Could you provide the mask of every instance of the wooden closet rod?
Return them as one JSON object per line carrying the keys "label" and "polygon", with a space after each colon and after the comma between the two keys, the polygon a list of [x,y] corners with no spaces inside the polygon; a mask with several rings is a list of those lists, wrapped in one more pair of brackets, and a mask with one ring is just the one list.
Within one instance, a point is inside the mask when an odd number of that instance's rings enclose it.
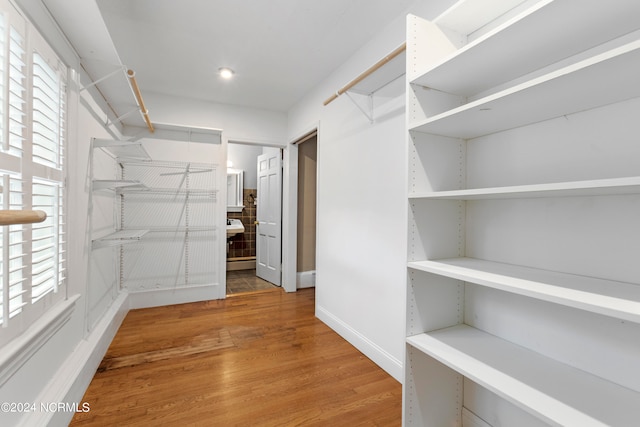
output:
{"label": "wooden closet rod", "polygon": [[135,78],[135,73],[133,70],[129,69],[127,73],[130,83],[141,111],[144,119],[150,132],[152,133],[154,132],[154,128],[151,122],[140,91]]}
{"label": "wooden closet rod", "polygon": [[340,89],[334,94],[323,102],[324,107],[334,100],[339,96],[343,94],[356,85],[390,61],[401,53],[406,50],[406,42],[405,42],[385,57],[372,66],[357,77],[346,85]]}
{"label": "wooden closet rod", "polygon": [[43,222],[47,216],[45,212],[40,210],[0,210],[0,225],[6,225],[23,224],[36,223]]}

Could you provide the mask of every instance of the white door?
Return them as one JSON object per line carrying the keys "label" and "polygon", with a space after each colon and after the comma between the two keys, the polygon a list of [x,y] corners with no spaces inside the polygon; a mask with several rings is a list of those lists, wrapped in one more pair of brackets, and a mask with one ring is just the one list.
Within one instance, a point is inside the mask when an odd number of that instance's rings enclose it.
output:
{"label": "white door", "polygon": [[258,156],[257,166],[258,194],[256,240],[256,272],[257,276],[276,285],[281,286],[281,234],[282,226],[281,221],[282,199],[282,160],[280,150]]}

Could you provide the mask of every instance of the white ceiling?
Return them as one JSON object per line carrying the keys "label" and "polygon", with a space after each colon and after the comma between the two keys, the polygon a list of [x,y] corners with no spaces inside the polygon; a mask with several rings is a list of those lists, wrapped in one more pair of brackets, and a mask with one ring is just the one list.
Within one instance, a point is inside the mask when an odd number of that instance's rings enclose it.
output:
{"label": "white ceiling", "polygon": [[[134,71],[142,93],[156,93],[191,98],[219,103],[286,111],[392,20],[404,13],[414,0],[95,0],[99,10],[81,15],[65,0],[44,0],[47,5],[83,59],[113,62],[113,58],[101,58],[99,44],[108,45],[105,40],[87,41],[102,33],[110,37],[120,62]],[[233,81],[224,81],[217,76],[218,67],[229,66],[237,72]],[[81,23],[72,16],[65,16],[70,14],[87,17],[88,22]],[[93,34],[89,37],[76,27],[83,26]],[[86,7],[88,1],[75,2],[78,7]],[[111,106],[119,106],[118,100],[110,100]]]}

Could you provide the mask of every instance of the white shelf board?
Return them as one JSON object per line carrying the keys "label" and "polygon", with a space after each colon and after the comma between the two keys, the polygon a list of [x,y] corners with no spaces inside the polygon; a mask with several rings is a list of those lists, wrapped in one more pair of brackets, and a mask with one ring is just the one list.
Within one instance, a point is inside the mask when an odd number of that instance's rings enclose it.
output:
{"label": "white shelf board", "polygon": [[[538,3],[450,55],[417,78],[412,83],[463,96],[470,96],[571,56],[637,29],[640,12],[640,3],[636,0],[616,0],[604,2],[577,0],[546,0]],[[452,11],[447,19],[435,20],[440,25],[449,26],[454,29],[463,24],[456,24],[455,16],[474,14],[478,11]],[[579,10],[579,19],[568,20],[564,17],[575,15]],[[475,6],[487,8],[483,3]],[[461,16],[467,20],[474,18]]]}
{"label": "white shelf board", "polygon": [[640,73],[640,39],[569,66],[437,115],[412,125],[410,130],[452,137],[468,139],[550,119],[633,98],[640,96],[640,86],[637,81],[637,77]]}
{"label": "white shelf board", "polygon": [[433,20],[433,22],[450,29],[462,35],[468,35],[478,30],[490,22],[498,18],[512,9],[522,4],[525,0],[458,0],[456,3]]}
{"label": "white shelf board", "polygon": [[142,139],[157,140],[167,140],[183,142],[195,142],[221,144],[221,139],[222,129],[203,127],[186,126],[177,124],[153,122],[154,132],[150,133],[147,127],[133,126],[123,125],[123,134],[131,138],[134,142]]}
{"label": "white shelf board", "polygon": [[120,230],[110,234],[94,240],[93,242],[93,246],[96,247],[117,246],[123,244],[134,242],[140,240],[149,230],[128,230]]}
{"label": "white shelf board", "polygon": [[213,189],[191,189],[165,188],[155,188],[147,187],[141,184],[138,186],[123,186],[117,189],[120,194],[138,194],[161,195],[167,195],[196,196],[215,197],[218,191]]}
{"label": "white shelf board", "polygon": [[597,196],[632,194],[640,194],[640,177],[617,178],[579,181],[541,184],[458,190],[430,192],[416,192],[409,195],[409,199],[441,199],[464,200],[498,199],[519,198],[558,197]]}
{"label": "white shelf board", "polygon": [[93,190],[113,189],[130,188],[138,188],[136,189],[144,188],[144,185],[138,181],[124,180],[93,180]]}
{"label": "white shelf board", "polygon": [[410,345],[519,407],[553,425],[564,426],[634,426],[640,418],[640,393],[626,388],[541,355],[532,351],[466,325],[460,325],[407,338]]}
{"label": "white shelf board", "polygon": [[533,298],[633,322],[640,323],[640,284],[627,283],[513,265],[471,258],[452,258],[448,259],[416,261],[407,263],[409,268],[431,273]]}
{"label": "white shelf board", "polygon": [[94,147],[99,148],[109,153],[113,157],[117,159],[150,160],[151,159],[141,142],[118,141],[112,140],[102,140],[96,139],[94,142]]}
{"label": "white shelf board", "polygon": [[187,232],[185,231],[194,232],[212,232],[217,230],[217,227],[213,225],[205,225],[195,226],[189,225],[191,226],[155,226],[149,227],[149,232],[152,233],[180,232]]}

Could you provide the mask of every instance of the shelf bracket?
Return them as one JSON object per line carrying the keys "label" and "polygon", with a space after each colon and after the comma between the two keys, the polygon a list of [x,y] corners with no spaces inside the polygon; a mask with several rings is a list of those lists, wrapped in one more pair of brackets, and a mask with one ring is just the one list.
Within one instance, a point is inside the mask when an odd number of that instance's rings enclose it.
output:
{"label": "shelf bracket", "polygon": [[114,71],[88,84],[81,88],[81,92],[90,88],[97,85],[99,83],[110,78],[119,73],[124,73],[126,67],[122,66],[120,67]]}
{"label": "shelf bracket", "polygon": [[326,106],[341,95],[345,93],[374,73],[388,63],[401,54],[406,51],[406,42],[405,42],[389,54],[380,60],[353,80],[346,85],[340,89],[334,94],[324,101],[323,105]]}
{"label": "shelf bracket", "polygon": [[360,102],[353,96],[351,92],[347,91],[345,93],[347,96],[354,104],[365,116],[369,121],[372,125],[374,123],[373,106],[373,94],[365,95],[361,96],[365,98],[366,106],[362,106]]}
{"label": "shelf bracket", "polygon": [[113,120],[107,120],[106,125],[107,126],[120,122],[127,117],[139,111],[139,110],[140,109],[136,108],[118,117]]}
{"label": "shelf bracket", "polygon": [[[136,104],[145,122],[150,133],[154,133],[154,127],[149,117],[148,111],[142,98],[142,95],[136,80],[134,71],[122,65],[118,65],[117,69],[81,88],[81,92],[95,86],[99,83],[104,81],[118,74],[123,73],[127,79],[128,85],[130,88],[134,97]],[[106,126],[122,121],[126,117],[132,113],[130,112],[119,117],[112,121],[107,119]]]}

